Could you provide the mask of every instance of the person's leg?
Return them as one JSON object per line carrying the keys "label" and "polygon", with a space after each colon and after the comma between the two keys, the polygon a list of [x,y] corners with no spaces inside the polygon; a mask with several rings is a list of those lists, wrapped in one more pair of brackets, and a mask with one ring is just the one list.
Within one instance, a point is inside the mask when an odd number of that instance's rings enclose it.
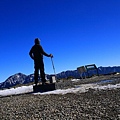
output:
{"label": "person's leg", "polygon": [[37,85],[38,82],[39,70],[36,66],[35,68],[34,75],[35,84]]}
{"label": "person's leg", "polygon": [[41,79],[42,83],[45,83],[46,82],[44,69],[44,64],[42,60],[40,66],[40,71]]}

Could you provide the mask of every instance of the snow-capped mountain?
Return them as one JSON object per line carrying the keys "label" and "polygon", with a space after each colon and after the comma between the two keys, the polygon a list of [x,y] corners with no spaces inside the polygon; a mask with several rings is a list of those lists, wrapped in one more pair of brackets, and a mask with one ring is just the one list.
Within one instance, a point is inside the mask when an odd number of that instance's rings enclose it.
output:
{"label": "snow-capped mountain", "polygon": [[9,88],[19,84],[25,84],[33,81],[33,75],[28,75],[28,76],[24,74],[20,73],[18,73],[16,74],[11,76],[6,80],[4,80],[6,81],[0,84],[0,88]]}
{"label": "snow-capped mountain", "polygon": [[[100,75],[104,75],[114,73],[120,72],[120,66],[116,66],[112,67],[98,67],[98,72]],[[71,70],[67,71],[64,71],[58,74],[57,73],[57,78],[66,78],[70,77],[79,78],[80,76],[80,75],[77,70],[69,71]],[[96,70],[90,70],[89,72],[89,76],[91,76],[97,73]],[[88,76],[88,74],[86,71],[85,74],[82,75],[84,76],[85,75]]]}
{"label": "snow-capped mountain", "polygon": [[[34,76],[33,74],[27,75],[21,73],[17,73],[17,74],[11,76],[6,80],[5,81],[5,82],[0,83],[0,89],[4,88],[8,88],[21,84],[26,84],[34,81]],[[72,77],[75,78],[80,78],[80,75],[77,70],[72,70],[74,71],[70,70],[72,71],[68,70],[70,71],[64,71],[60,73],[59,73],[56,75],[57,79]],[[120,72],[120,66],[116,66],[114,67],[99,67],[98,69],[98,73],[101,74],[109,74],[115,72]],[[95,74],[95,72],[97,71],[93,70],[89,72],[89,75]],[[48,79],[50,76],[50,75],[46,75]],[[85,73],[86,75],[87,77],[87,72]]]}

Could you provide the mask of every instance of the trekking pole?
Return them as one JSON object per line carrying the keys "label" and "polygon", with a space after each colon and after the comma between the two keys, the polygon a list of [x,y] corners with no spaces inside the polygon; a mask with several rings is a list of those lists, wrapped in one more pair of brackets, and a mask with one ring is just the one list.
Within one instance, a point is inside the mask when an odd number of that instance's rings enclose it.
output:
{"label": "trekking pole", "polygon": [[52,64],[55,76],[56,76],[55,68],[54,65],[52,57],[51,58]]}

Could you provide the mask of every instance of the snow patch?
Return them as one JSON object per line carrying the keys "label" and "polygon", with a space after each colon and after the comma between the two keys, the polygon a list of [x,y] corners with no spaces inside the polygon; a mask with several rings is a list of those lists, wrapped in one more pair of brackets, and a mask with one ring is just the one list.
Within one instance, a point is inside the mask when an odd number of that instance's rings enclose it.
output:
{"label": "snow patch", "polygon": [[77,82],[81,80],[79,79],[73,79],[70,81],[75,82]]}
{"label": "snow patch", "polygon": [[84,84],[80,85],[75,87],[77,88],[63,89],[65,90],[60,89],[52,91],[42,93],[38,92],[39,93],[33,93],[34,95],[38,95],[38,94],[42,95],[49,94],[61,94],[64,95],[62,94],[73,93],[78,93],[76,92],[82,93],[86,92],[90,89],[96,89],[94,90],[100,89],[98,90],[105,89],[111,89],[120,88],[120,84],[113,85],[107,84],[109,85],[102,86],[95,84]]}
{"label": "snow patch", "polygon": [[33,92],[33,85],[29,85],[31,86],[25,86],[14,88],[4,90],[0,90],[0,96],[3,96],[14,95],[26,93]]}
{"label": "snow patch", "polygon": [[[120,88],[120,83],[115,85],[107,84],[109,85],[103,85],[103,86],[99,84],[91,83],[93,84],[86,84],[76,85],[75,88],[63,89],[59,89],[52,91],[41,93],[40,92],[36,93],[31,93],[34,95],[38,95],[38,94],[42,95],[49,94],[61,94],[74,93],[78,93],[76,92],[82,93],[86,92],[90,89],[94,89],[96,90],[100,89],[98,90],[105,89],[103,90],[109,89],[113,89]],[[33,85],[29,85],[31,86],[25,86],[14,88],[4,90],[0,90],[0,96],[5,96],[14,95],[28,93],[33,92]]]}

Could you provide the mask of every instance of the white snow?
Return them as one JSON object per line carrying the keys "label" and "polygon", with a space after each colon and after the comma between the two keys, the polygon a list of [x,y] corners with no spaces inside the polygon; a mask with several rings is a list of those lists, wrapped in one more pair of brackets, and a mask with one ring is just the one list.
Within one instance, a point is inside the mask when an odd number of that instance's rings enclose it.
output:
{"label": "white snow", "polygon": [[25,93],[33,92],[33,86],[31,85],[29,86],[25,86],[14,88],[2,90],[0,90],[0,96],[2,96],[15,95]]}
{"label": "white snow", "polygon": [[77,82],[81,80],[79,79],[73,79],[70,81],[75,82]]}
{"label": "white snow", "polygon": [[101,90],[102,89],[111,89],[120,88],[120,84],[113,85],[107,84],[109,85],[102,86],[95,84],[83,84],[81,85],[75,87],[77,88],[63,89],[64,90],[58,89],[59,90],[50,91],[42,93],[38,92],[39,93],[33,93],[34,95],[41,94],[39,95],[52,94],[61,94],[74,93],[79,92],[80,93],[87,92],[90,88],[93,89],[97,90],[97,89]]}
{"label": "white snow", "polygon": [[15,76],[18,78],[21,76],[17,75]]}
{"label": "white snow", "polygon": [[120,88],[120,83],[115,85],[110,84],[102,86],[98,85],[95,87],[93,88],[96,89],[105,89],[103,90],[108,89],[113,89]]}
{"label": "white snow", "polygon": [[[42,93],[38,92],[39,93],[31,93],[34,95],[41,94],[39,95],[52,94],[60,94],[75,93],[77,92],[82,93],[87,91],[91,88],[92,89],[98,90],[97,89],[101,90],[102,89],[113,89],[120,88],[120,83],[115,85],[112,85],[110,84],[102,86],[102,85],[95,83],[97,84],[83,84],[75,86],[75,88],[63,89],[59,89],[52,91],[50,91]],[[16,95],[19,94],[28,93],[33,92],[33,85],[29,85],[31,86],[25,86],[14,88],[4,90],[0,90],[0,96]],[[75,81],[74,79],[73,81]]]}

